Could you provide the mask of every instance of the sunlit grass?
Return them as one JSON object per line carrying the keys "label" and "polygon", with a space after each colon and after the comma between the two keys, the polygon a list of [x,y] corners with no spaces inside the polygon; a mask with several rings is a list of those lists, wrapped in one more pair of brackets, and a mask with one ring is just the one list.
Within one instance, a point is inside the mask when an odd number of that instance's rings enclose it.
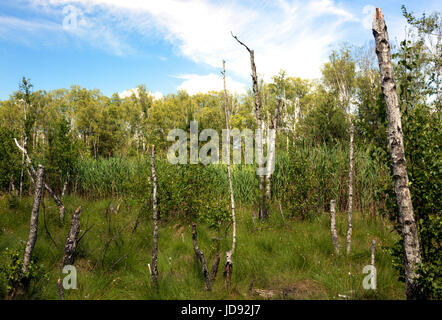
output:
{"label": "sunlit grass", "polygon": [[[152,225],[148,211],[143,214],[136,231],[131,233],[139,211],[138,204],[129,201],[114,199],[91,201],[76,197],[65,197],[64,201],[68,212],[64,226],[59,222],[57,209],[49,197],[45,199],[45,209],[40,209],[38,237],[34,253],[35,262],[42,265],[47,276],[33,282],[26,298],[37,299],[58,299],[57,279],[66,276],[60,272],[65,239],[70,225],[70,215],[80,204],[83,209],[81,219],[81,235],[87,227],[92,227],[79,243],[75,264],[78,274],[78,289],[65,291],[66,299],[253,299],[260,297],[250,295],[249,288],[253,280],[253,288],[272,290],[281,290],[294,287],[299,290],[287,298],[298,299],[339,299],[338,294],[354,299],[404,299],[404,285],[398,281],[398,275],[391,265],[391,258],[384,247],[392,244],[397,236],[387,221],[355,212],[352,251],[349,256],[345,256],[346,213],[338,213],[337,221],[342,254],[337,257],[331,245],[328,214],[320,212],[306,220],[282,218],[277,206],[272,210],[270,218],[267,222],[253,222],[251,208],[238,208],[238,232],[231,289],[226,289],[222,275],[225,253],[231,247],[231,229],[221,232],[220,250],[222,258],[212,292],[205,292],[200,266],[195,258],[192,245],[190,224],[176,221],[161,224],[159,246],[159,294],[155,293],[151,285],[148,265],[151,261]],[[0,199],[0,250],[17,247],[27,239],[32,198],[23,198],[16,209],[9,209],[7,196]],[[198,227],[198,240],[210,267],[215,256],[217,232],[199,222]],[[373,292],[362,288],[363,267],[370,263],[370,246],[373,239],[377,240],[376,254],[377,290]],[[107,210],[111,204],[115,209],[120,201],[119,212]],[[51,241],[44,225],[44,218],[48,230],[55,242]],[[104,246],[112,239],[104,255]]]}

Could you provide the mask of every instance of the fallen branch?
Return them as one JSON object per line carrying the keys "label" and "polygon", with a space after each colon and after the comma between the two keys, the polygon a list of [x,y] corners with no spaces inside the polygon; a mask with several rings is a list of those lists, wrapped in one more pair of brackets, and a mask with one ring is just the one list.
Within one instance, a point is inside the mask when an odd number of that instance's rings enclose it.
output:
{"label": "fallen branch", "polygon": [[110,268],[112,269],[113,267],[128,256],[128,254],[126,254],[124,255],[117,260],[117,261],[112,264]]}
{"label": "fallen branch", "polygon": [[43,200],[41,203],[43,208],[43,218],[45,230],[52,243],[54,244],[56,248],[58,247],[49,230],[47,226],[46,219],[46,213],[44,199]]}
{"label": "fallen branch", "polygon": [[92,229],[94,225],[90,225],[92,226],[86,228],[86,229],[83,233],[78,239],[77,242],[77,246],[78,244],[82,238],[86,235],[86,233]]}
{"label": "fallen branch", "polygon": [[116,234],[109,240],[106,242],[103,248],[102,266],[104,266],[104,261],[106,253],[107,250],[110,245],[117,237],[121,235],[121,233],[129,227],[129,224],[124,227]]}

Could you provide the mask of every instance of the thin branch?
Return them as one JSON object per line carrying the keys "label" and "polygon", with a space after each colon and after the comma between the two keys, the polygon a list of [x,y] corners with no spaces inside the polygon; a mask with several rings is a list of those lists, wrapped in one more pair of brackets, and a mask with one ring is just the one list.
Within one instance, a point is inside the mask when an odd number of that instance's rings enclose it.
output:
{"label": "thin branch", "polygon": [[233,35],[232,31],[231,30],[231,34],[234,39],[240,44],[246,48],[249,52],[250,53],[254,50],[250,50],[247,45],[246,45],[241,41],[236,37],[238,36]]}

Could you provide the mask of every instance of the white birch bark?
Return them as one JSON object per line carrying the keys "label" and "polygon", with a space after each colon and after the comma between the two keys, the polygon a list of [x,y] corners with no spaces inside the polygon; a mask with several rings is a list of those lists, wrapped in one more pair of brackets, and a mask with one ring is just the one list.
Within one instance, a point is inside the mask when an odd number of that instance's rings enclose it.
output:
{"label": "white birch bark", "polygon": [[331,200],[330,204],[331,232],[332,243],[337,254],[339,254],[340,249],[339,246],[338,233],[337,235],[336,219],[335,200]]}
{"label": "white birch bark", "polygon": [[[232,247],[230,251],[226,252],[226,263],[224,272],[226,276],[226,281],[229,286],[231,282],[231,277],[233,270],[233,256],[236,246],[236,225],[235,204],[234,197],[232,180],[231,176],[230,155],[230,143],[229,143],[227,155],[228,155],[227,167],[228,173],[229,187],[231,204],[232,222]],[[228,103],[228,98],[226,86],[225,69],[225,62],[223,59],[223,69],[222,73],[223,75],[224,91],[225,105],[224,107],[225,111],[225,115],[227,135],[230,140],[230,128],[229,124]]]}
{"label": "white birch bark", "polygon": [[74,261],[74,256],[78,241],[78,235],[80,231],[80,225],[81,209],[79,206],[72,216],[70,230],[66,239],[64,251],[63,262],[62,264],[64,268],[65,265],[72,265]]}
{"label": "white birch bark", "polygon": [[348,196],[348,228],[346,242],[347,245],[346,250],[347,254],[349,254],[351,250],[352,235],[353,227],[352,221],[353,207],[353,182],[354,160],[354,125],[351,120],[350,130],[350,134],[349,157],[349,182],[348,189],[349,187]]}
{"label": "white birch bark", "polygon": [[[279,115],[279,111],[281,103],[281,99],[278,98],[277,100],[273,117],[271,121],[270,129],[275,130],[275,135],[274,137],[270,134],[268,134],[268,146],[274,143],[271,141],[273,137],[276,139],[276,134],[278,129]],[[270,169],[265,176],[266,198],[267,204],[270,204],[271,200],[271,180],[272,172]],[[275,164],[276,151],[276,147],[272,151],[272,148],[268,149],[269,153],[268,152],[267,168],[273,168]]]}
{"label": "white birch bark", "polygon": [[[249,49],[248,47],[235,36],[232,34],[236,41],[247,49],[250,55],[250,59],[252,74],[252,87],[254,95],[255,112],[257,121],[257,127],[259,131],[261,129],[260,134],[257,138],[256,146],[258,150],[257,154],[257,159],[259,172],[263,172],[263,134],[262,130],[263,126],[261,111],[262,113],[262,104],[259,92],[258,84],[258,80],[254,58],[254,50]],[[269,213],[268,210],[268,205],[266,200],[265,183],[265,175],[259,174],[258,178],[259,192],[259,217],[261,220],[267,218]]]}
{"label": "white birch bark", "polygon": [[379,8],[376,8],[376,13],[373,20],[373,33],[376,44],[376,53],[378,58],[380,73],[381,86],[385,101],[388,121],[388,142],[390,150],[393,173],[394,185],[396,195],[403,242],[406,291],[407,299],[417,299],[421,297],[421,291],[417,283],[416,267],[421,261],[420,249],[416,223],[415,221],[411,199],[404,147],[401,119],[398,96],[396,90],[396,86],[393,75],[393,71],[388,33],[383,14]]}
{"label": "white birch bark", "polygon": [[374,240],[372,241],[371,250],[371,265],[374,266],[375,266],[375,254],[376,240]]}
{"label": "white birch bark", "polygon": [[34,194],[34,198],[31,215],[30,224],[30,229],[25,251],[22,267],[22,275],[24,275],[28,272],[29,266],[31,262],[33,250],[37,239],[38,222],[39,208],[43,190],[44,178],[44,167],[41,165],[39,165],[36,175],[36,181]]}
{"label": "white birch bark", "polygon": [[152,259],[152,263],[151,276],[153,285],[157,293],[159,289],[158,286],[158,241],[159,237],[158,220],[157,196],[157,180],[155,166],[155,145],[152,145],[152,152],[151,167],[153,187],[153,191],[152,195],[153,199],[153,219],[154,225],[153,236]]}

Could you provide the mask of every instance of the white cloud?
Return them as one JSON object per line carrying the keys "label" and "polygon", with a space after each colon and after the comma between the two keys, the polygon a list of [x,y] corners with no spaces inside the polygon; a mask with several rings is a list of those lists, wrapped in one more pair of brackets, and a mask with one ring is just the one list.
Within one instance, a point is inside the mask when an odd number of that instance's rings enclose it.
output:
{"label": "white cloud", "polygon": [[[337,41],[343,40],[344,33],[341,28],[345,22],[358,20],[352,13],[334,0],[285,1],[281,0],[275,2],[263,1],[249,2],[245,4],[233,0],[214,3],[209,1],[193,0],[184,1],[178,0],[124,0],[38,0],[39,6],[61,7],[72,4],[82,9],[88,20],[88,12],[93,13],[92,23],[86,28],[91,35],[96,28],[100,34],[105,34],[103,28],[109,31],[108,42],[114,41],[115,47],[124,43],[124,34],[131,30],[147,37],[156,37],[160,35],[175,46],[180,54],[194,61],[211,67],[220,68],[222,58],[228,61],[227,69],[244,79],[249,79],[250,67],[248,52],[231,37],[230,30],[251,48],[255,50],[255,56],[258,73],[267,80],[283,68],[290,74],[306,78],[319,77],[319,66],[327,59],[329,46]],[[125,52],[126,48],[119,51]]]}
{"label": "white cloud", "polygon": [[[134,93],[137,98],[138,96],[138,88],[131,88],[133,89],[128,89],[118,94],[120,98],[125,99],[123,98],[131,97]],[[158,91],[154,93],[153,93],[149,91],[150,95],[155,99],[153,100],[160,100],[163,98],[163,94],[162,93]]]}
{"label": "white cloud", "polygon": [[[86,40],[93,45],[100,46],[115,54],[122,55],[136,51],[137,43],[128,41],[128,35],[138,35],[141,41],[164,39],[173,45],[177,54],[210,68],[220,69],[222,60],[227,60],[227,70],[250,84],[250,62],[248,52],[231,37],[230,30],[255,51],[255,61],[259,75],[267,81],[282,68],[290,75],[306,78],[316,78],[320,76],[320,67],[327,59],[331,46],[345,40],[349,33],[367,35],[367,41],[372,39],[371,33],[366,29],[371,8],[367,6],[359,12],[353,13],[349,3],[345,5],[337,0],[310,0],[240,1],[228,0],[219,2],[196,0],[63,0],[38,0],[30,4],[45,12],[58,12],[61,24],[63,9],[70,5],[77,7],[81,13],[81,23],[77,30],[69,30],[70,34]],[[210,76],[188,75],[182,85],[192,88],[192,83],[199,81],[204,86],[203,79],[208,80]],[[397,30],[396,23],[389,19],[389,30]]]}
{"label": "white cloud", "polygon": [[128,89],[118,94],[120,98],[125,99],[123,98],[131,97],[134,93],[138,98],[138,88],[133,88],[135,89]]}
{"label": "white cloud", "polygon": [[[206,75],[189,74],[176,77],[178,78],[185,79],[177,89],[180,90],[185,90],[191,95],[195,94],[199,92],[206,93],[210,91],[221,91],[224,89],[223,84],[223,80],[221,75],[217,75],[213,73]],[[245,84],[235,81],[229,77],[226,77],[226,86],[228,91],[237,93],[241,94],[246,93],[247,89]]]}

